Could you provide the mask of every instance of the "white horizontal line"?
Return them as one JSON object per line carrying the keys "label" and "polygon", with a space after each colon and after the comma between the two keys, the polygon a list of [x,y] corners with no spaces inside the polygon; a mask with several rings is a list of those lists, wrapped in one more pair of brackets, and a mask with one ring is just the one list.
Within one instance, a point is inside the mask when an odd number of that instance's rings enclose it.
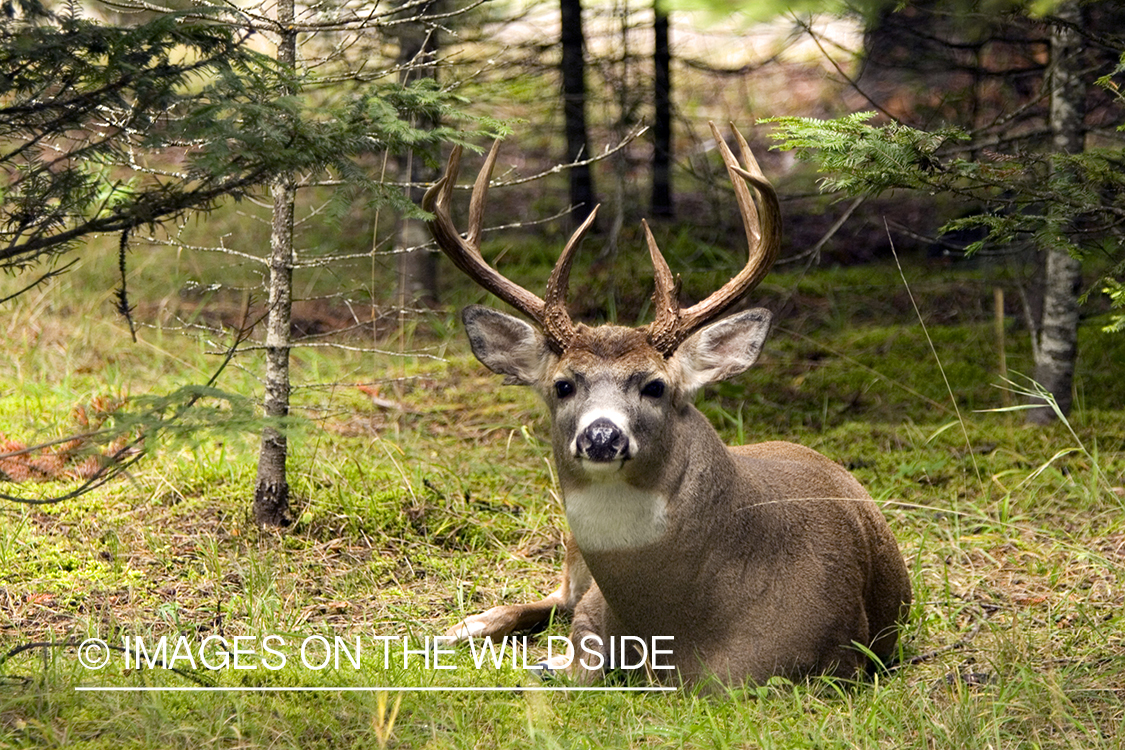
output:
{"label": "white horizontal line", "polygon": [[150,686],[130,687],[115,686],[99,687],[79,687],[74,688],[75,692],[664,692],[677,691],[676,687],[570,687],[518,686],[504,687],[496,686],[474,687],[451,686],[447,687],[343,686],[219,686],[215,687],[197,686],[181,686],[159,687]]}

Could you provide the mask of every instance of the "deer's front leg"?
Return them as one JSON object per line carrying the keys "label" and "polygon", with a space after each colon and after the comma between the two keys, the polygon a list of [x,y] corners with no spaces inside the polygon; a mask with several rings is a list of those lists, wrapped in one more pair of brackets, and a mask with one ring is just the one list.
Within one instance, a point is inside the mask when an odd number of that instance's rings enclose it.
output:
{"label": "deer's front leg", "polygon": [[596,584],[591,581],[589,588],[575,608],[570,636],[572,646],[571,661],[567,672],[573,681],[581,685],[589,685],[601,679],[609,668],[609,651],[607,633],[607,624],[608,608],[604,598]]}
{"label": "deer's front leg", "polygon": [[459,643],[467,641],[471,638],[502,637],[517,631],[529,629],[546,622],[554,614],[570,615],[591,586],[592,578],[573,538],[569,536],[566,540],[566,554],[560,586],[553,592],[539,601],[525,604],[501,605],[465,619],[446,631],[444,635]]}

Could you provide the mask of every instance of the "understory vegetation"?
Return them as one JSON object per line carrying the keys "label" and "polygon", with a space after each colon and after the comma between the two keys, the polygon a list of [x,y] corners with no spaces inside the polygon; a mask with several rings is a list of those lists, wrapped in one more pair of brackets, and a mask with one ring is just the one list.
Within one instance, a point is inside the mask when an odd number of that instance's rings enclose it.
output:
{"label": "understory vegetation", "polygon": [[[258,353],[246,345],[215,381],[217,392],[200,399],[197,428],[144,441],[145,457],[97,491],[61,503],[0,505],[0,746],[88,748],[473,748],[477,747],[1080,748],[1119,746],[1125,705],[1125,336],[1102,332],[1109,317],[1093,314],[1083,323],[1075,409],[1068,420],[1047,428],[1025,426],[1018,391],[1031,388],[1029,342],[1009,288],[1004,347],[1009,380],[1002,380],[993,306],[997,269],[926,265],[922,259],[903,259],[905,282],[894,263],[771,275],[755,295],[778,315],[765,355],[752,372],[702,394],[700,405],[729,442],[792,439],[846,464],[882,505],[907,560],[916,596],[898,667],[867,682],[774,683],[707,696],[692,691],[556,693],[521,690],[544,685],[517,662],[477,667],[466,648],[446,657],[452,669],[435,669],[420,645],[405,668],[400,645],[384,661],[383,642],[438,635],[462,616],[507,601],[525,601],[554,589],[561,566],[564,518],[552,477],[544,409],[527,390],[504,387],[468,353],[455,308],[484,298],[449,272],[448,307],[434,313],[333,340],[353,347],[296,349],[290,466],[295,524],[280,532],[259,529],[248,514],[255,476],[256,432],[240,430],[239,399],[258,399]],[[130,403],[209,381],[235,337],[230,328],[185,334],[186,324],[230,322],[250,302],[210,291],[193,262],[158,250],[132,261],[130,283],[140,330],[135,344],[113,311],[114,253],[85,255],[82,267],[8,304],[0,378],[0,439],[29,447],[80,432],[94,403]],[[77,644],[94,637],[114,646],[138,636],[151,644],[166,639],[250,636],[250,669],[131,663],[115,651],[102,669],[83,666]],[[642,308],[651,272],[617,268],[615,291],[596,262],[575,271],[574,307],[588,320]],[[361,664],[302,666],[296,649],[315,635],[308,661],[320,665],[323,642],[363,643]],[[35,498],[63,494],[75,481],[0,481],[0,491]],[[540,289],[554,251],[510,253],[544,261],[510,271],[516,279]],[[669,252],[672,268],[713,265],[720,277],[732,264],[698,261],[702,249],[676,242]],[[568,632],[562,621],[529,638],[529,663],[545,655],[549,636]],[[263,666],[262,637],[281,636],[289,660]],[[151,687],[238,689],[221,692],[144,692]],[[316,308],[315,314],[345,319],[356,311]],[[441,689],[403,692],[360,690],[368,687]],[[714,289],[705,273],[684,283]],[[327,271],[309,285],[340,283]]]}

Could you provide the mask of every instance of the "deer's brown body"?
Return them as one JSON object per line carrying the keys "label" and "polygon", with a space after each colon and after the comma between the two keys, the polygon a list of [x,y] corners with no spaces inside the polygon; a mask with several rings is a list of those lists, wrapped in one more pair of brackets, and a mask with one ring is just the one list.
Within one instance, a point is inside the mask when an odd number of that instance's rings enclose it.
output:
{"label": "deer's brown body", "polygon": [[[899,548],[876,504],[847,470],[814,451],[791,443],[773,442],[728,448],[692,402],[699,388],[743,371],[755,362],[768,331],[770,313],[756,309],[721,318],[722,313],[762,277],[776,253],[780,227],[775,196],[742,141],[745,170],[723,145],[724,157],[736,186],[751,248],[751,263],[719,292],[688,310],[679,308],[670,272],[648,234],[657,277],[657,321],[643,328],[573,325],[562,304],[570,261],[584,228],[575,234],[553,272],[545,302],[506,281],[483,263],[476,247],[484,193],[495,149],[476,184],[468,242],[457,235],[448,217],[448,191],[456,172],[456,156],[444,180],[427,195],[426,207],[435,212],[434,233],[443,249],[478,281],[534,318],[539,327],[484,307],[468,307],[463,316],[475,355],[507,382],[535,387],[551,410],[553,451],[571,531],[562,586],[539,603],[500,606],[462,621],[448,632],[459,638],[503,635],[538,623],[555,611],[573,613],[571,639],[580,657],[570,659],[570,673],[587,682],[610,664],[609,646],[625,635],[662,646],[656,678],[691,682],[712,677],[728,684],[821,673],[850,676],[868,663],[867,649],[885,664],[893,659],[899,626],[911,601],[910,583]],[[742,179],[750,180],[760,197],[756,208]]]}

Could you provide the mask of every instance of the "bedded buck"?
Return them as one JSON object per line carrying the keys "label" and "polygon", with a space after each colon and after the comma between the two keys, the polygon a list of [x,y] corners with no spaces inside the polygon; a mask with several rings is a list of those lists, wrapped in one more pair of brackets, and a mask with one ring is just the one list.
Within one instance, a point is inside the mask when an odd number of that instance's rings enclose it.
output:
{"label": "bedded buck", "polygon": [[850,677],[869,663],[869,653],[885,663],[893,660],[899,624],[909,609],[911,589],[903,558],[881,512],[859,483],[842,467],[811,449],[781,441],[728,448],[692,401],[699,388],[743,372],[755,362],[768,332],[770,313],[760,308],[723,316],[762,279],[777,256],[781,232],[778,200],[738,131],[742,166],[711,124],[735,189],[750,248],[750,260],[742,271],[709,298],[683,309],[677,300],[678,287],[646,223],[645,232],[655,272],[655,321],[641,328],[573,323],[564,305],[572,259],[595,214],[571,236],[550,277],[543,300],[503,277],[481,258],[480,243],[485,198],[499,143],[495,144],[475,182],[467,235],[461,236],[450,217],[450,198],[459,170],[460,150],[454,150],[444,176],[428,191],[423,201],[437,245],[474,281],[532,319],[535,325],[480,305],[465,308],[463,318],[475,357],[510,384],[534,386],[550,408],[553,452],[570,529],[561,587],[539,602],[499,606],[464,620],[446,633],[458,639],[504,635],[545,621],[554,612],[572,614],[570,673],[581,682],[590,682],[621,657],[607,652],[626,635],[663,649],[653,676],[663,681],[693,682],[713,677],[727,684],[824,673]]}

